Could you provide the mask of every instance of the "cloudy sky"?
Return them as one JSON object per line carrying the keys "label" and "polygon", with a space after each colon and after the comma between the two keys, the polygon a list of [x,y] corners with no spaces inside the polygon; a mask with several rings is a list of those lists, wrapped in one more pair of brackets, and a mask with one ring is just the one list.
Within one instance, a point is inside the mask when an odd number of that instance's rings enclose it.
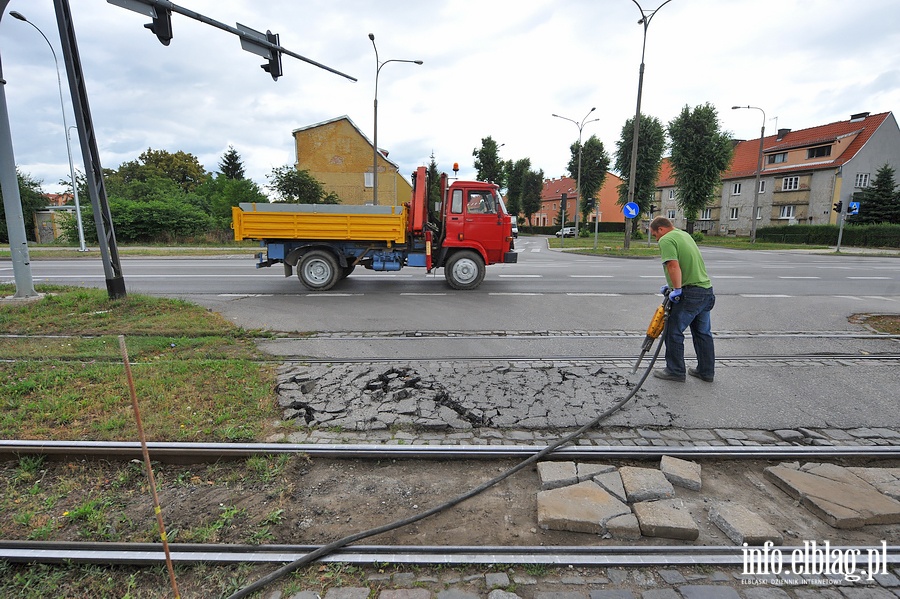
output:
{"label": "cloudy sky", "polygon": [[[209,171],[216,171],[222,155],[232,144],[243,158],[248,176],[263,185],[272,168],[295,162],[291,130],[347,114],[371,139],[376,60],[368,34],[375,33],[380,59],[423,60],[423,66],[393,62],[384,66],[378,80],[379,144],[407,175],[434,155],[442,171],[459,161],[462,177],[474,176],[472,152],[487,135],[498,141],[502,159],[528,158],[549,177],[565,176],[570,144],[578,138],[577,125],[551,116],[555,113],[580,122],[594,106],[583,136],[597,135],[612,154],[625,120],[634,115],[644,27],[636,23],[642,14],[632,0],[449,0],[372,2],[367,0],[179,0],[177,4],[221,22],[279,33],[284,48],[358,78],[356,83],[290,57],[283,59],[284,76],[275,83],[260,67],[262,58],[242,50],[236,36],[173,13],[174,40],[166,48],[142,25],[150,19],[101,0],[75,0],[72,10],[103,167],[115,168],[148,148],[192,152]],[[667,123],[684,107],[710,102],[718,109],[723,128],[739,139],[757,138],[764,116],[757,110],[731,110],[732,105],[753,105],[765,110],[767,131],[782,128],[800,129],[849,118],[850,113],[900,111],[899,5],[893,0],[671,0],[653,17],[648,28],[642,111]],[[55,67],[47,44],[32,27],[5,14],[0,21],[0,50],[17,165],[52,190],[69,174]],[[44,31],[62,60],[52,0],[11,0],[8,9],[19,11]],[[75,124],[64,75],[66,121]],[[649,14],[663,0],[638,0]],[[76,166],[82,163],[77,141],[73,139]]]}

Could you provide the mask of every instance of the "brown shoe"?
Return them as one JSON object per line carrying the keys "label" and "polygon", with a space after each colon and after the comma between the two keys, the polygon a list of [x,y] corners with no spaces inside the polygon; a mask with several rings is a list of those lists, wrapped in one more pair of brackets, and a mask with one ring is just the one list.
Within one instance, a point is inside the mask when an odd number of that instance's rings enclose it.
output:
{"label": "brown shoe", "polygon": [[653,375],[657,378],[664,380],[674,381],[679,382],[685,382],[685,377],[680,377],[672,372],[665,367],[664,369],[654,370]]}

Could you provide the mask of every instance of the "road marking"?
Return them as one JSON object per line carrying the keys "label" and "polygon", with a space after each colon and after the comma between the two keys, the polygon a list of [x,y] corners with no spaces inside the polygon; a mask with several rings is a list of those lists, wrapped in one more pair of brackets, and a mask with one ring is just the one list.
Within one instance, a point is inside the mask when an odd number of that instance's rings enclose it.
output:
{"label": "road marking", "polygon": [[864,296],[868,299],[875,299],[892,302],[898,301],[897,299],[880,296]]}
{"label": "road marking", "polygon": [[584,296],[607,297],[621,297],[622,294],[614,293],[594,293],[586,292],[584,293],[567,293],[566,296],[573,296],[577,297]]}
{"label": "road marking", "polygon": [[850,299],[859,301],[863,301],[862,298],[854,296],[837,295],[833,297],[844,299]]}
{"label": "road marking", "polygon": [[305,294],[304,297],[321,297],[325,298],[330,297],[350,297],[363,296],[366,294],[358,293],[320,293],[315,293]]}
{"label": "road marking", "polygon": [[399,294],[402,296],[446,296],[448,293],[429,293],[403,292]]}
{"label": "road marking", "polygon": [[500,274],[499,277],[502,278],[542,278],[544,275],[532,274]]}
{"label": "road marking", "polygon": [[741,297],[750,298],[789,298],[794,296],[789,295],[777,294],[740,294]]}
{"label": "road marking", "polygon": [[849,276],[846,278],[853,280],[891,280],[891,277],[869,276]]}
{"label": "road marking", "polygon": [[536,293],[514,292],[493,292],[488,295],[495,296],[540,296],[544,293]]}
{"label": "road marking", "polygon": [[718,275],[713,278],[716,279],[751,279],[754,277],[750,276],[728,275]]}
{"label": "road marking", "polygon": [[537,253],[541,252],[541,248],[534,248],[529,251],[533,253]]}
{"label": "road marking", "polygon": [[225,293],[223,294],[218,294],[218,297],[273,297],[274,294],[265,294],[243,293]]}
{"label": "road marking", "polygon": [[611,278],[614,276],[610,275],[568,275],[572,278]]}
{"label": "road marking", "polygon": [[777,278],[782,279],[819,279],[822,277],[814,276],[780,276]]}

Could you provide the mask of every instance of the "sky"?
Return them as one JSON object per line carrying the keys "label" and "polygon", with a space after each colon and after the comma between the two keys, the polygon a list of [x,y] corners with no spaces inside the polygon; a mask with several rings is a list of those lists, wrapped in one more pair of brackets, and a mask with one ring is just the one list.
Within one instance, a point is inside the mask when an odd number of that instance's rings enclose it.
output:
{"label": "sky", "polygon": [[[346,115],[371,139],[373,135],[376,55],[368,34],[374,33],[379,60],[421,60],[424,64],[384,63],[378,77],[378,144],[406,177],[433,156],[442,172],[459,162],[461,178],[474,178],[473,153],[489,135],[499,144],[502,160],[527,159],[549,179],[568,175],[566,167],[583,118],[583,140],[595,134],[612,156],[626,120],[634,117],[645,28],[634,0],[390,0],[382,3],[365,0],[179,0],[176,4],[220,22],[279,33],[282,47],[356,78],[355,82],[285,55],[282,78],[275,82],[260,66],[264,59],[242,49],[237,36],[179,14],[172,14],[173,40],[165,47],[143,26],[150,18],[100,0],[74,0],[71,8],[102,167],[115,168],[149,148],[192,153],[213,173],[230,145],[242,156],[247,176],[264,187],[273,168],[295,163],[292,130]],[[848,119],[852,113],[900,110],[900,28],[900,5],[894,0],[675,0],[638,0],[645,14],[654,13],[647,25],[641,112],[668,124],[686,106],[715,105],[722,129],[738,139],[759,139],[760,127],[800,129]],[[7,15],[12,9],[23,14],[48,36],[62,67],[63,59],[52,0],[11,0],[0,22],[0,50],[16,163],[21,171],[42,182],[45,191],[59,191],[69,171],[56,68],[48,44],[32,26]],[[62,79],[67,126],[75,125],[65,72]],[[74,129],[71,151],[77,168],[84,169]],[[760,110],[731,110],[734,105],[755,106]]]}

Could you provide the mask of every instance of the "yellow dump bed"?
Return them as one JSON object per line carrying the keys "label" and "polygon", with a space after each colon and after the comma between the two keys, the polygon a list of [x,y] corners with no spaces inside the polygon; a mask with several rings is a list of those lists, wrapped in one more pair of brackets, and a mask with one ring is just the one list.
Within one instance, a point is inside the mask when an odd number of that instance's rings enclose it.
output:
{"label": "yellow dump bed", "polygon": [[373,241],[401,244],[406,241],[407,211],[406,207],[384,206],[348,206],[336,205],[264,203],[242,203],[232,209],[235,240],[239,241],[247,239],[333,240],[366,242]]}

